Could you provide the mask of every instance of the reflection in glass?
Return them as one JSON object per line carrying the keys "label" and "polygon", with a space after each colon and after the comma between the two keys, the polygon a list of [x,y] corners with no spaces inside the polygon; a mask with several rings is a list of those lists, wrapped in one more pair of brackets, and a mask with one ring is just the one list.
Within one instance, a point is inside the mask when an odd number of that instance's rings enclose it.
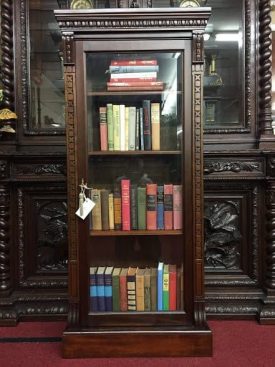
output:
{"label": "reflection in glass", "polygon": [[243,97],[242,84],[242,59],[243,55],[242,46],[243,35],[242,30],[242,3],[238,0],[233,0],[229,2],[225,0],[208,0],[206,5],[212,7],[212,15],[206,29],[205,40],[205,69],[204,88],[205,128],[230,128],[238,127],[243,123],[241,115],[241,105]]}
{"label": "reflection in glass", "polygon": [[64,88],[62,51],[61,44],[61,37],[53,12],[54,9],[58,9],[58,5],[57,1],[44,1],[30,0],[29,5],[30,43],[30,73],[31,95],[31,125],[32,129],[43,131],[44,130],[53,130],[64,129],[64,108],[65,104],[64,97]]}

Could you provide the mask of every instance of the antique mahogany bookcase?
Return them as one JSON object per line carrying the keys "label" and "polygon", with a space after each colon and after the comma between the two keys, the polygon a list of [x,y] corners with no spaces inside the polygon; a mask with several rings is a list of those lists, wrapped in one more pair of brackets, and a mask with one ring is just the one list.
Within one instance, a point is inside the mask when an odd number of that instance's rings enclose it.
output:
{"label": "antique mahogany bookcase", "polygon": [[[69,306],[68,325],[63,335],[63,356],[69,358],[80,357],[133,356],[209,356],[212,352],[212,336],[206,322],[204,294],[203,240],[202,107],[203,71],[204,60],[203,35],[211,8],[193,8],[109,9],[81,10],[56,10],[55,15],[63,36],[64,50],[68,171],[69,267]],[[95,207],[85,219],[81,219],[75,214],[83,198],[80,194],[82,181],[87,187],[83,192],[95,202]],[[119,294],[115,287],[114,268],[118,273]],[[123,282],[121,269],[127,269],[124,275]],[[132,279],[129,272],[134,269]]]}

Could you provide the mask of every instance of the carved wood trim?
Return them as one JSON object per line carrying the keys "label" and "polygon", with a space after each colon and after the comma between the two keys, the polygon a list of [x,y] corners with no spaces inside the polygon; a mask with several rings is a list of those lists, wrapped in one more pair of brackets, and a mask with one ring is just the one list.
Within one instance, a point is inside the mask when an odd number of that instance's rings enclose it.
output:
{"label": "carved wood trim", "polygon": [[272,52],[271,48],[272,44],[271,37],[271,7],[270,0],[259,0],[259,43],[260,41],[259,50],[260,55],[259,64],[259,78],[260,76],[259,85],[259,127],[262,135],[273,135],[272,124],[271,105],[272,99],[271,90],[272,64],[271,60]]}
{"label": "carved wood trim", "polygon": [[270,181],[272,182],[268,182],[268,186],[266,192],[266,258],[265,283],[265,287],[269,289],[275,289],[275,260],[274,262],[275,254],[275,181]]}
{"label": "carved wood trim", "polygon": [[75,63],[75,55],[74,44],[73,40],[74,36],[73,32],[63,32],[62,37],[64,47],[64,65],[76,64]]}
{"label": "carved wood trim", "polygon": [[5,294],[11,290],[11,275],[10,252],[10,194],[8,186],[3,184],[4,185],[0,185],[0,296]]}
{"label": "carved wood trim", "polygon": [[204,61],[204,44],[203,33],[201,32],[193,32],[192,45],[192,63],[194,64],[199,63],[203,63]]}
{"label": "carved wood trim", "polygon": [[3,105],[9,109],[14,110],[14,66],[13,43],[13,0],[1,0],[1,39],[2,61],[2,66],[1,70],[3,87]]}

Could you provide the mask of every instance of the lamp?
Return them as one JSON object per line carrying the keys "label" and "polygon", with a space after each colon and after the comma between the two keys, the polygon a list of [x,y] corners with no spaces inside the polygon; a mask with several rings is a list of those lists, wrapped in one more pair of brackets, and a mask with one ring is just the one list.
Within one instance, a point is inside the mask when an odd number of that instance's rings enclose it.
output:
{"label": "lamp", "polygon": [[12,134],[16,133],[16,132],[12,125],[15,123],[11,120],[13,120],[17,119],[17,115],[13,112],[7,108],[5,108],[0,110],[0,117],[1,125],[0,132],[1,133],[5,132],[6,133],[12,133]]}

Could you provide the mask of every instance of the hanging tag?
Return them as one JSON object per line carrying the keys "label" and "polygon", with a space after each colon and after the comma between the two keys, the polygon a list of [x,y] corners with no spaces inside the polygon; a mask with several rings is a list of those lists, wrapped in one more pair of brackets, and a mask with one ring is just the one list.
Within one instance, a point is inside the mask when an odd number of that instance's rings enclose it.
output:
{"label": "hanging tag", "polygon": [[78,210],[77,210],[75,214],[79,217],[84,220],[92,210],[94,208],[95,204],[91,199],[87,198],[84,199],[82,206],[82,211],[80,206]]}
{"label": "hanging tag", "polygon": [[79,197],[79,206],[80,216],[83,216],[83,204],[85,200],[84,197],[84,193],[82,192],[80,192]]}

